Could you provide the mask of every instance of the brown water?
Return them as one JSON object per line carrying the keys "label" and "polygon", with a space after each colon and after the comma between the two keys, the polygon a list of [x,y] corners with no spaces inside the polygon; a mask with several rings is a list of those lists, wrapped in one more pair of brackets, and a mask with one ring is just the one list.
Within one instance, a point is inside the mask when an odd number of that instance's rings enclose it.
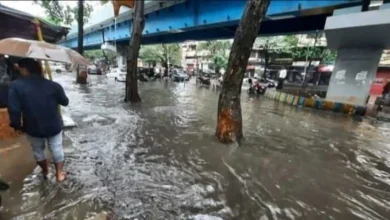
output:
{"label": "brown water", "polygon": [[55,77],[65,88],[71,100],[69,111],[80,126],[65,133],[73,143],[66,147],[67,167],[70,173],[65,183],[57,184],[52,180],[45,182],[38,176],[38,169],[25,178],[21,192],[23,200],[2,210],[7,219],[91,219],[97,213],[106,213],[113,219],[185,219],[208,220],[231,219],[317,219],[390,219],[390,125],[366,121],[358,122],[342,115],[297,108],[277,103],[265,98],[250,98],[243,93],[242,102],[245,140],[240,147],[236,145],[229,146],[218,143],[214,137],[218,93],[204,88],[198,88],[194,85],[156,82],[140,83],[142,104],[130,105],[122,103],[123,84],[106,81],[103,77],[90,77],[91,85],[86,87],[72,84],[73,78],[62,75]]}

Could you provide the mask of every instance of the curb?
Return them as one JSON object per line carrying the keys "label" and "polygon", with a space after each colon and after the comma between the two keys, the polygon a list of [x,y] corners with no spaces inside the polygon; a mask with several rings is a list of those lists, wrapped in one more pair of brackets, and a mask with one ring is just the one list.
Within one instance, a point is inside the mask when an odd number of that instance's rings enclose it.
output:
{"label": "curb", "polygon": [[266,90],[264,96],[266,97],[282,103],[288,104],[293,106],[310,108],[315,109],[330,111],[351,115],[364,116],[366,111],[366,106],[353,105],[345,103],[334,102],[326,100],[320,100],[298,96],[297,96],[274,90]]}

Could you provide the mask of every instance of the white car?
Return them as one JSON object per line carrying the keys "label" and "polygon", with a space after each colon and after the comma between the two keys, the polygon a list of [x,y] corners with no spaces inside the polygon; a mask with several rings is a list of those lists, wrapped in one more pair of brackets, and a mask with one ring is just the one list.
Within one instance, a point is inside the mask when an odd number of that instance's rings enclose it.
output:
{"label": "white car", "polygon": [[90,65],[87,67],[88,73],[89,74],[98,74],[98,71],[96,66],[94,65]]}
{"label": "white car", "polygon": [[106,77],[109,79],[114,79],[116,81],[125,82],[126,80],[126,69],[122,68],[115,68],[111,69],[109,73],[106,74]]}
{"label": "white car", "polygon": [[49,63],[49,65],[51,72],[59,73],[66,72],[67,72],[67,71],[64,64],[58,63]]}

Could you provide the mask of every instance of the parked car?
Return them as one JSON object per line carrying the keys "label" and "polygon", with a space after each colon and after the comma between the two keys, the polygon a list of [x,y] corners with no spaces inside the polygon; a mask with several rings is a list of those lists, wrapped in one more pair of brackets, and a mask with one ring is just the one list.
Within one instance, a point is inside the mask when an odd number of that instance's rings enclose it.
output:
{"label": "parked car", "polygon": [[98,67],[95,65],[92,65],[88,66],[88,74],[94,75],[93,74],[97,75],[101,75],[102,74],[102,70]]}
{"label": "parked car", "polygon": [[109,73],[106,74],[106,77],[109,79],[114,79],[115,81],[124,82],[126,81],[126,69],[124,68],[115,68],[111,69]]}
{"label": "parked car", "polygon": [[172,70],[172,80],[176,82],[190,81],[189,80],[189,75],[184,72],[180,70],[176,69]]}
{"label": "parked car", "polygon": [[67,72],[67,71],[64,64],[58,63],[49,63],[49,65],[51,72],[59,73],[66,72]]}
{"label": "parked car", "polygon": [[154,77],[154,70],[153,68],[143,67],[138,67],[137,69],[137,73],[140,74],[138,75],[145,74],[145,76],[150,77]]}

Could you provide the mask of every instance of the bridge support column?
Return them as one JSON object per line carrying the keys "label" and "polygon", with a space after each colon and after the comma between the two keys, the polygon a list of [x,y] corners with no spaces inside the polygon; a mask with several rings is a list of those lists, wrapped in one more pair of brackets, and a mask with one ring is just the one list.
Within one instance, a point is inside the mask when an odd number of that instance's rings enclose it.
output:
{"label": "bridge support column", "polygon": [[368,98],[371,84],[376,74],[377,69],[383,50],[382,48],[341,48],[337,50],[337,57],[335,65],[328,89],[326,99],[335,102],[347,103],[357,105],[365,105]]}
{"label": "bridge support column", "polygon": [[370,86],[375,77],[381,56],[384,49],[390,48],[390,16],[388,16],[390,10],[378,10],[365,12],[345,10],[345,13],[335,11],[334,16],[326,18],[325,32],[329,49],[338,51],[335,65],[327,92],[326,99],[331,101],[351,104],[356,105],[366,105],[369,95]]}
{"label": "bridge support column", "polygon": [[119,45],[117,45],[117,63],[118,67],[123,67],[127,65],[127,59],[129,50],[129,46]]}

